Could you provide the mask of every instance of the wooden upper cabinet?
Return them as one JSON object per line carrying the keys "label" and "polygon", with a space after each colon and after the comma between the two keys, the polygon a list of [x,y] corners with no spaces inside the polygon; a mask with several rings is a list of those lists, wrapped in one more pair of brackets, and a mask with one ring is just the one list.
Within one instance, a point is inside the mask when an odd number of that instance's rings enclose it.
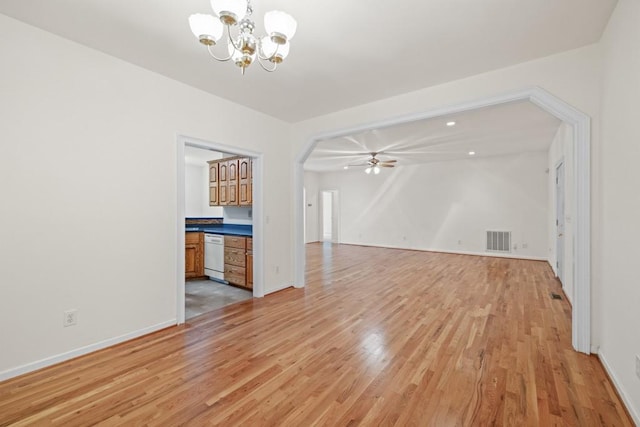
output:
{"label": "wooden upper cabinet", "polygon": [[225,206],[229,204],[229,191],[228,187],[229,177],[227,162],[218,162],[218,186],[219,190],[218,195],[218,206]]}
{"label": "wooden upper cabinet", "polygon": [[210,198],[209,206],[219,206],[219,176],[218,178],[219,170],[219,162],[209,162],[209,200]]}
{"label": "wooden upper cabinet", "polygon": [[248,158],[240,158],[239,161],[239,197],[238,201],[240,206],[252,206],[252,159]]}
{"label": "wooden upper cabinet", "polygon": [[252,206],[252,170],[253,162],[251,158],[245,158],[236,157],[209,161],[209,178],[210,206]]}
{"label": "wooden upper cabinet", "polygon": [[228,176],[228,200],[227,205],[232,206],[238,206],[238,182],[239,184],[238,175],[238,159],[233,160],[227,160]]}

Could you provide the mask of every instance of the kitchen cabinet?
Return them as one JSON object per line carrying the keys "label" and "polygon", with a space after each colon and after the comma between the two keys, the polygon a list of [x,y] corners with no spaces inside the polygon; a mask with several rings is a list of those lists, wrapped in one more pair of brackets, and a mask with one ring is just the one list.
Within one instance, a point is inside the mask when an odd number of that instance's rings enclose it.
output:
{"label": "kitchen cabinet", "polygon": [[241,158],[238,162],[239,187],[238,201],[240,206],[252,206],[252,172],[253,160],[249,158]]}
{"label": "kitchen cabinet", "polygon": [[247,288],[253,289],[253,251],[252,238],[246,238],[246,262],[245,260],[246,267],[246,280]]}
{"label": "kitchen cabinet", "polygon": [[224,278],[231,284],[247,288],[246,265],[246,238],[241,236],[231,236],[227,235],[225,238],[224,249],[225,253],[224,262]]}
{"label": "kitchen cabinet", "polygon": [[233,157],[229,158],[209,161],[209,183],[210,189],[209,206],[252,206],[252,176],[253,162],[251,158],[241,157]]}
{"label": "kitchen cabinet", "polygon": [[227,206],[238,206],[238,159],[233,160],[227,160],[227,166],[228,174],[227,185],[228,191],[227,190],[228,197]]}
{"label": "kitchen cabinet", "polygon": [[215,206],[224,206],[228,205],[228,166],[226,161],[222,162],[216,161],[214,166],[218,168],[218,203],[213,205],[210,199],[210,205]]}
{"label": "kitchen cabinet", "polygon": [[204,233],[200,232],[187,232],[185,235],[185,278],[188,279],[202,277],[204,276]]}
{"label": "kitchen cabinet", "polygon": [[209,166],[209,206],[219,206],[219,168],[217,163],[211,163],[210,161]]}

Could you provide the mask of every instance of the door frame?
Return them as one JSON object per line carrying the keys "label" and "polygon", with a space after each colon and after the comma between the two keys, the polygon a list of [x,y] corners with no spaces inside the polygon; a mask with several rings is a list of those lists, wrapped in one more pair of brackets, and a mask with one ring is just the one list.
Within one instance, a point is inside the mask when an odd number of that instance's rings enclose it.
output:
{"label": "door frame", "polygon": [[[566,216],[566,180],[565,176],[566,172],[566,166],[563,158],[555,164],[555,206],[556,228],[555,232],[556,242],[555,260],[556,262],[556,274],[562,285],[563,290],[566,290],[565,275],[566,262],[565,255],[565,245],[564,238],[566,234],[565,230],[566,226],[565,220]],[[560,187],[558,171],[562,167],[562,195],[558,190]],[[562,245],[560,245],[561,237],[559,233],[560,220],[562,220],[562,228],[563,232],[562,241]],[[559,210],[560,194],[562,197],[562,203],[563,207],[562,212],[561,216]],[[560,246],[562,246],[562,250],[560,250]],[[573,296],[571,296],[571,300],[573,300]]]}
{"label": "door frame", "polygon": [[574,297],[572,313],[572,345],[576,351],[591,354],[591,225],[590,177],[591,133],[591,120],[589,116],[543,89],[539,87],[531,87],[464,103],[402,116],[320,132],[310,137],[302,146],[294,161],[294,263],[296,287],[303,287],[305,282],[305,247],[303,237],[303,213],[302,190],[304,183],[304,163],[319,141],[415,121],[440,117],[491,106],[520,101],[529,101],[571,126],[573,130],[573,176],[572,182],[575,201],[572,208],[571,217],[575,219],[573,230],[573,265]]}
{"label": "door frame", "polygon": [[176,302],[177,306],[176,319],[178,325],[185,322],[185,186],[185,149],[186,145],[253,158],[252,175],[253,179],[252,188],[252,221],[254,256],[254,272],[253,297],[264,297],[264,255],[263,232],[264,228],[263,219],[263,164],[264,158],[263,153],[183,135],[177,135],[176,139],[177,155],[176,175],[177,181],[177,207],[176,230],[177,253],[176,268]]}

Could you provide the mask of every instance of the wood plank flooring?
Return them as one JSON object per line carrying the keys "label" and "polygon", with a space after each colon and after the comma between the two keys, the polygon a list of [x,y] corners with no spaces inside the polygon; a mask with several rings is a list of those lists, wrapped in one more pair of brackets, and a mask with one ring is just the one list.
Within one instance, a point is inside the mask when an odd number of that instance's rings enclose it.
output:
{"label": "wood plank flooring", "polygon": [[0,425],[35,425],[266,426],[356,425],[475,426],[632,425],[596,357],[575,353],[570,346],[570,307],[566,301],[552,300],[549,293],[560,291],[548,265],[542,262],[363,247],[313,244],[307,246],[307,288],[286,290],[266,297],[235,304],[198,317],[185,326],[171,328],[0,384]]}

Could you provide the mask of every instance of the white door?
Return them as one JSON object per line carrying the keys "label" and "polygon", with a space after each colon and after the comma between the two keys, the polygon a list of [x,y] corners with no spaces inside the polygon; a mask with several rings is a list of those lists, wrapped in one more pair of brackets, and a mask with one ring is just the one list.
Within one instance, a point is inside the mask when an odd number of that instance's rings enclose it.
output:
{"label": "white door", "polygon": [[565,243],[564,239],[565,233],[565,184],[564,163],[560,163],[556,169],[556,251],[556,273],[564,288],[565,249]]}

